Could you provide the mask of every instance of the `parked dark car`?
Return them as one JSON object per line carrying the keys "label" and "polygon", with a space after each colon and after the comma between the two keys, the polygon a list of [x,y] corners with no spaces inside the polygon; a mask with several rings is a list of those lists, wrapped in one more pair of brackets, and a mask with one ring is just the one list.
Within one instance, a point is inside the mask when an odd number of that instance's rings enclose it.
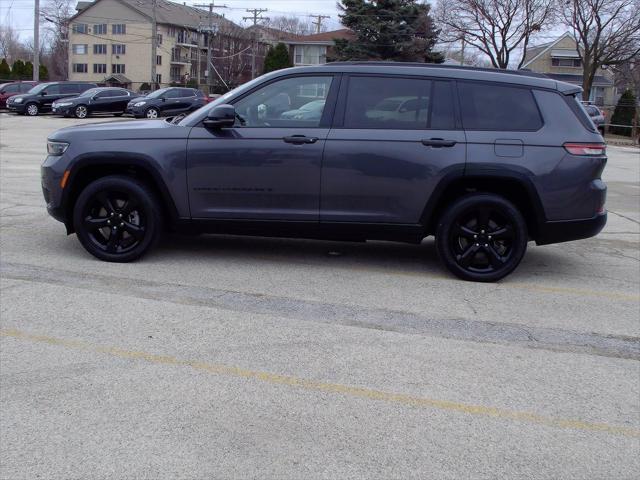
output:
{"label": "parked dark car", "polygon": [[204,93],[194,88],[170,87],[154,91],[146,96],[136,98],[130,101],[127,107],[126,112],[138,118],[147,117],[145,118],[154,119],[160,117],[192,112],[207,104]]}
{"label": "parked dark car", "polygon": [[585,109],[591,119],[599,131],[604,134],[604,130],[606,121],[606,118],[604,112],[600,110],[597,106],[589,104],[585,105]]}
{"label": "parked dark car", "polygon": [[74,82],[49,82],[47,83],[42,83],[32,88],[28,93],[14,96],[7,101],[7,107],[10,111],[31,116],[35,116],[41,113],[51,111],[53,102],[65,98],[75,97],[89,89],[97,87],[96,83]]}
{"label": "parked dark car", "polygon": [[[165,227],[179,231],[315,238],[352,241],[389,240],[417,243],[434,234],[436,249],[446,268],[464,280],[497,281],[512,272],[524,256],[529,240],[541,245],[590,237],[599,233],[606,223],[606,187],[600,177],[607,161],[605,144],[578,99],[582,88],[532,73],[422,64],[338,62],[320,66],[278,70],[246,84],[184,118],[78,126],[59,130],[48,137],[48,155],[42,167],[42,185],[48,213],[65,224],[68,233],[74,232],[86,250],[99,259],[116,262],[134,261],[152,247]],[[294,117],[287,113],[317,100],[325,101],[320,117]],[[385,108],[390,102],[401,106]]]}
{"label": "parked dark car", "polygon": [[22,93],[26,93],[34,87],[39,82],[27,81],[21,81],[19,82],[12,82],[0,84],[0,108],[6,108],[6,103],[7,99],[11,97]]}
{"label": "parked dark car", "polygon": [[90,115],[96,113],[107,113],[117,115],[121,115],[125,113],[129,101],[137,95],[135,93],[125,89],[116,87],[100,87],[87,90],[77,97],[67,98],[55,101],[52,105],[52,113],[67,116],[74,116],[77,118],[85,118]]}

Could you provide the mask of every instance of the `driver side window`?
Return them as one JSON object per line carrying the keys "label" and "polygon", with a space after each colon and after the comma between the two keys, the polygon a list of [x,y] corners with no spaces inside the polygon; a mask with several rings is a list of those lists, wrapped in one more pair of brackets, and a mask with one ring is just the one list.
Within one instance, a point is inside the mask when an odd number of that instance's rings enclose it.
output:
{"label": "driver side window", "polygon": [[289,78],[272,83],[250,94],[236,103],[235,106],[239,119],[236,126],[255,127],[319,127],[333,78],[329,76],[306,76],[302,77]]}

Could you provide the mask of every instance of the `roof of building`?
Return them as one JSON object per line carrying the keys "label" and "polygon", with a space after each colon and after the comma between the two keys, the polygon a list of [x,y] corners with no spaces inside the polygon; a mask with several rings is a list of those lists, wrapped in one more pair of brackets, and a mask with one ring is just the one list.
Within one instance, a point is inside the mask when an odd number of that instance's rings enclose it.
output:
{"label": "roof of building", "polygon": [[527,53],[525,57],[525,61],[522,66],[522,69],[526,67],[538,58],[544,53],[563,39],[567,37],[574,39],[572,35],[568,32],[566,32],[554,40],[541,45],[533,46],[528,48]]}
{"label": "roof of building", "polygon": [[[166,24],[186,27],[195,29],[201,26],[208,26],[210,11],[166,0],[116,0],[152,20],[154,13],[154,3],[156,4],[155,11],[156,21],[160,24]],[[212,12],[213,23],[219,27],[236,28],[241,29],[242,27],[214,12]],[[79,2],[88,4],[70,19],[73,20],[78,16],[87,13],[90,8],[102,0],[96,0],[93,2]]]}
{"label": "roof of building", "polygon": [[122,74],[112,74],[105,77],[104,82],[109,82],[114,81],[121,84],[125,84],[132,83],[132,82],[129,78]]}
{"label": "roof of building", "polygon": [[287,43],[294,44],[302,44],[307,43],[316,44],[321,43],[332,44],[335,39],[355,40],[356,36],[352,30],[346,28],[337,30],[324,32],[316,34],[302,36],[300,35],[290,36],[284,40]]}

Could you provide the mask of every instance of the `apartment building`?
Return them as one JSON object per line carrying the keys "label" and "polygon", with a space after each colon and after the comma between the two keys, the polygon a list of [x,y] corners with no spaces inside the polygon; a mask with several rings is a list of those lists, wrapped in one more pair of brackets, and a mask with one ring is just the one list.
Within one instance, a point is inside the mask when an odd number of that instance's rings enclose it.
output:
{"label": "apartment building", "polygon": [[[184,83],[194,79],[200,84],[207,84],[207,42],[211,40],[213,62],[215,69],[210,83],[215,84],[220,81],[231,86],[250,80],[251,70],[252,39],[243,28],[217,14],[212,15],[213,29],[209,29],[209,12],[204,10],[164,0],[96,0],[92,2],[78,2],[78,13],[69,20],[69,79],[95,82],[137,89],[144,83],[165,86],[173,82]],[[157,23],[157,42],[155,58],[152,58],[152,34],[154,16]],[[260,44],[257,57],[262,58],[267,46]],[[155,62],[155,78],[152,78],[152,61]]]}
{"label": "apartment building", "polygon": [[[545,74],[554,79],[582,86],[583,76],[583,67],[576,42],[571,33],[566,33],[553,41],[540,45],[529,47],[522,68]],[[612,72],[600,69],[596,74],[589,96],[590,101],[599,105],[614,105],[616,100],[616,91]]]}

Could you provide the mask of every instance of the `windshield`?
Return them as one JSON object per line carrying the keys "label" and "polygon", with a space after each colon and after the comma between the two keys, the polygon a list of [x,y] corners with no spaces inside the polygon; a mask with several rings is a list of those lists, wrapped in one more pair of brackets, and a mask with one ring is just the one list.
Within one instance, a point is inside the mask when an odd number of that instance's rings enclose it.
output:
{"label": "windshield", "polygon": [[163,94],[169,90],[169,88],[164,88],[155,91],[147,95],[147,98],[158,98]]}
{"label": "windshield", "polygon": [[86,90],[86,91],[78,95],[80,97],[84,97],[91,96],[100,92],[102,90],[98,88],[94,88],[92,89]]}
{"label": "windshield", "polygon": [[49,83],[45,83],[36,86],[31,89],[30,89],[28,93],[32,94],[39,93],[47,88],[50,84]]}

